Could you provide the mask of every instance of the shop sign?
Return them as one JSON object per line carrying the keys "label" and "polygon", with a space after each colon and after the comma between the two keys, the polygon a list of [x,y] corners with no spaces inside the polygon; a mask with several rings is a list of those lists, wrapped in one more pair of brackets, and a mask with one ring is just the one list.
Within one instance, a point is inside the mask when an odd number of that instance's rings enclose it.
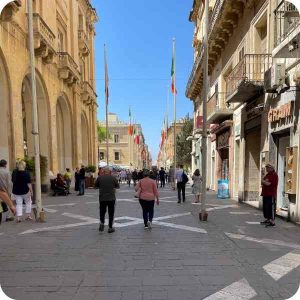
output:
{"label": "shop sign", "polygon": [[287,103],[278,107],[279,108],[270,109],[269,113],[268,114],[268,122],[271,123],[278,122],[282,120],[290,117],[293,115],[294,101],[291,101]]}
{"label": "shop sign", "polygon": [[231,132],[227,131],[223,133],[217,137],[217,145],[218,149],[229,147],[229,143],[230,133]]}

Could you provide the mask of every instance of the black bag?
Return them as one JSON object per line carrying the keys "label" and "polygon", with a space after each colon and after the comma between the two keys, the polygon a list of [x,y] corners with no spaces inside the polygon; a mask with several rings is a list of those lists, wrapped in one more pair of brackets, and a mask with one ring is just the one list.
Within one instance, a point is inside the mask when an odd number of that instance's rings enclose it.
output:
{"label": "black bag", "polygon": [[0,206],[1,204],[2,206],[3,212],[7,212],[9,210],[7,204],[5,202],[1,202]]}
{"label": "black bag", "polygon": [[182,181],[184,184],[188,183],[189,180],[188,177],[185,173],[184,171],[182,174]]}

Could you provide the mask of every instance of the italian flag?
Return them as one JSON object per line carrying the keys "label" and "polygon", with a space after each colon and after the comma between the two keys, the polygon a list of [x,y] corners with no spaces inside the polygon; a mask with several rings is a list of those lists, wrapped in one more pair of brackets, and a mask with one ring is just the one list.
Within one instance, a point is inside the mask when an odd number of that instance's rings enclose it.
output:
{"label": "italian flag", "polygon": [[177,94],[177,91],[175,85],[176,84],[175,81],[176,76],[175,71],[175,42],[173,42],[173,47],[172,58],[171,75],[171,90],[172,94]]}

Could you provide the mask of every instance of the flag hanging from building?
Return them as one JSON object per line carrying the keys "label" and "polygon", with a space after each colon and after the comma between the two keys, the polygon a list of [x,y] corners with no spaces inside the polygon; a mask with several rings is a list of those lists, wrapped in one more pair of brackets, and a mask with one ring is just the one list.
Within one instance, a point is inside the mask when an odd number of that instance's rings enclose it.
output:
{"label": "flag hanging from building", "polygon": [[107,62],[106,51],[106,47],[104,44],[104,56],[105,72],[105,93],[106,101],[106,105],[108,105],[109,99],[109,86],[108,69]]}
{"label": "flag hanging from building", "polygon": [[129,122],[128,131],[128,135],[132,136],[133,134],[133,127],[131,118],[132,114],[131,116],[131,110],[129,107]]}
{"label": "flag hanging from building", "polygon": [[173,47],[172,58],[171,75],[171,90],[172,94],[177,94],[176,86],[174,85],[176,85],[176,81],[175,66],[175,42],[173,42]]}

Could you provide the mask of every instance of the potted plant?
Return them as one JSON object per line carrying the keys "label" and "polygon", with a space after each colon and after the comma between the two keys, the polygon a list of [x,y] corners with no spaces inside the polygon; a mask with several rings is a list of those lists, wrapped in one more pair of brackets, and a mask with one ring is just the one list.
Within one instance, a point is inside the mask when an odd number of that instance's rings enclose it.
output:
{"label": "potted plant", "polygon": [[96,171],[96,166],[92,165],[88,165],[85,169],[85,170],[88,175],[88,176],[85,177],[85,184],[87,188],[90,187],[94,187],[94,174]]}

